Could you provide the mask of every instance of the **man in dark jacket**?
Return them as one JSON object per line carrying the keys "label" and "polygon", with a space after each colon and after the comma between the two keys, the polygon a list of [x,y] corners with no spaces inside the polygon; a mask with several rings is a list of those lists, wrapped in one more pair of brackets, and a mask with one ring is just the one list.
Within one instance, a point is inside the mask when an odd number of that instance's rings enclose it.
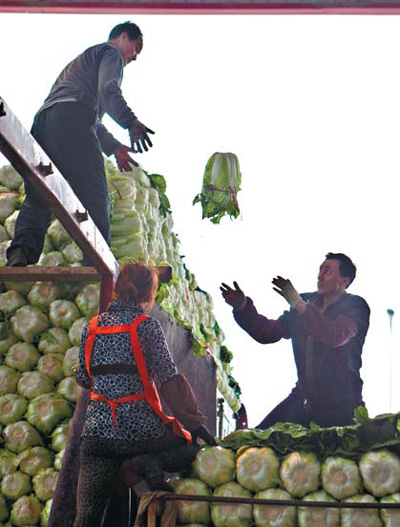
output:
{"label": "man in dark jacket", "polygon": [[354,409],[359,405],[363,405],[362,388],[363,383],[360,375],[362,349],[369,326],[370,309],[365,300],[359,296],[348,294],[345,290],[355,278],[356,268],[350,259],[344,254],[328,253],[319,271],[317,292],[299,295],[290,281],[279,276],[273,279],[274,289],[289,303],[291,310],[287,311],[277,320],[271,320],[258,313],[251,299],[245,296],[235,281],[233,289],[222,283],[221,290],[225,301],[232,306],[235,320],[252,337],[260,343],[272,343],[284,338],[291,338],[298,375],[298,380],[290,395],[273,410],[256,428],[264,429],[278,422],[294,422],[307,426],[312,420],[323,427],[348,425],[352,423]]}
{"label": "man in dark jacket", "polygon": [[[107,156],[114,155],[120,171],[129,171],[132,165],[137,165],[128,152],[145,152],[152,144],[148,134],[154,133],[139,121],[127,104],[120,90],[124,67],[136,59],[143,46],[143,36],[138,26],[129,21],[115,27],[110,33],[108,42],[90,47],[66,66],[57,79],[44,103],[36,115],[31,132],[69,183],[107,242],[110,243],[110,213],[109,196],[104,164],[103,151]],[[25,183],[26,198],[21,208],[16,224],[14,238],[7,252],[8,266],[23,266],[37,262],[43,249],[44,238],[51,215],[46,205],[29,184]],[[122,127],[129,131],[131,147],[123,145],[112,136],[100,122],[106,112]]]}

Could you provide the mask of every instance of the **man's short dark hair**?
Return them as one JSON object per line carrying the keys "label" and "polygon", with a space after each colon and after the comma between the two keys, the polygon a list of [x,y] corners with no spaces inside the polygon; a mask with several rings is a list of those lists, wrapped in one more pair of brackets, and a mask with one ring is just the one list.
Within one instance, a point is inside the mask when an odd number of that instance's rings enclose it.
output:
{"label": "man's short dark hair", "polygon": [[339,268],[340,276],[349,278],[349,283],[347,287],[352,283],[356,275],[356,267],[350,258],[346,255],[342,253],[333,253],[329,252],[326,256],[326,259],[339,260]]}
{"label": "man's short dark hair", "polygon": [[109,36],[109,41],[119,37],[123,32],[126,32],[130,41],[136,40],[143,37],[140,28],[135,24],[131,22],[127,21],[126,22],[119,24],[112,29]]}

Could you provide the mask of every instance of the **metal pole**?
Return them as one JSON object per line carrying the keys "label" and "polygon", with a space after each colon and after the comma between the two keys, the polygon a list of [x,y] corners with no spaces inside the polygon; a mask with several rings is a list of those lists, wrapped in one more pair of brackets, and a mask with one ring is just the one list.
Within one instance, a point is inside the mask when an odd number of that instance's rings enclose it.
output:
{"label": "metal pole", "polygon": [[389,361],[389,410],[392,414],[393,408],[393,365],[393,322],[394,310],[390,309],[387,309],[387,313],[389,317],[390,338]]}

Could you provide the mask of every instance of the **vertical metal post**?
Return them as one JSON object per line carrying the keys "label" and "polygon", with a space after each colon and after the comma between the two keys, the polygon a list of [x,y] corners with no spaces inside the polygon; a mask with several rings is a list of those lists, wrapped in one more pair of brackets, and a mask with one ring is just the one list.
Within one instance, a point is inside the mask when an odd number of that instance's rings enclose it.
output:
{"label": "vertical metal post", "polygon": [[222,439],[223,435],[223,430],[224,410],[224,400],[223,398],[219,398],[217,402],[218,402],[218,410],[217,414],[218,418],[218,436],[221,440]]}

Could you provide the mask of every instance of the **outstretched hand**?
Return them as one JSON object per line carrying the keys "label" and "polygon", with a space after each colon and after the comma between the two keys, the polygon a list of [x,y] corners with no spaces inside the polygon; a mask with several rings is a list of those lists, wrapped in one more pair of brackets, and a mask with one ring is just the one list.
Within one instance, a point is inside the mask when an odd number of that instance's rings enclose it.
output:
{"label": "outstretched hand", "polygon": [[120,145],[114,152],[114,156],[115,156],[118,168],[122,172],[128,172],[132,170],[132,166],[138,166],[138,164],[128,153],[133,151],[130,147],[124,145]]}
{"label": "outstretched hand", "polygon": [[226,302],[227,303],[232,306],[237,310],[243,310],[246,304],[246,296],[240,288],[238,284],[234,280],[233,284],[235,289],[232,289],[231,287],[224,283],[221,284],[220,289],[223,297]]}
{"label": "outstretched hand", "polygon": [[277,287],[273,287],[274,291],[275,291],[283,297],[289,303],[291,307],[295,308],[298,303],[302,300],[299,294],[290,281],[290,280],[282,278],[281,276],[278,276],[272,280],[272,284]]}
{"label": "outstretched hand", "polygon": [[143,150],[148,151],[148,147],[152,147],[153,146],[148,134],[154,134],[155,132],[150,129],[138,120],[136,119],[131,125],[129,129],[129,133],[132,146],[132,151],[135,153],[143,153]]}

